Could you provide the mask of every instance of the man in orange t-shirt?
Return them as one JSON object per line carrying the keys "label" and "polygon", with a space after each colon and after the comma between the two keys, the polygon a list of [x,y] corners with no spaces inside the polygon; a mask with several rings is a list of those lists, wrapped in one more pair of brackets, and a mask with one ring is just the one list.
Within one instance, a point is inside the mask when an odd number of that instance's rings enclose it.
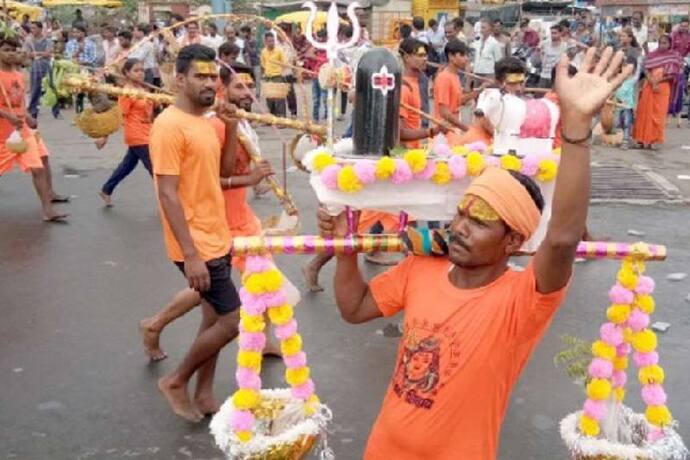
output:
{"label": "man in orange t-shirt", "polygon": [[[176,414],[188,420],[197,422],[203,419],[204,414],[214,412],[219,408],[212,389],[218,351],[238,334],[240,298],[231,278],[230,252],[231,242],[225,214],[225,206],[219,178],[225,172],[221,168],[221,148],[213,127],[203,115],[215,103],[215,86],[218,75],[214,50],[205,46],[196,44],[181,48],[176,61],[176,81],[178,92],[175,104],[167,108],[154,122],[151,135],[151,156],[165,241],[169,257],[184,274],[190,287],[201,293],[203,317],[198,336],[183,361],[177,369],[159,380],[159,387]],[[191,376],[199,371],[193,404],[189,396],[188,387]]]}
{"label": "man in orange t-shirt", "polygon": [[[334,286],[337,305],[346,322],[361,323],[400,312],[404,313],[404,330],[392,379],[363,457],[367,460],[487,460],[496,459],[500,429],[514,384],[564,298],[587,213],[589,198],[591,121],[596,112],[632,70],[617,72],[624,57],[620,51],[612,61],[610,47],[597,66],[594,48],[589,49],[582,69],[595,69],[569,78],[567,56],[563,56],[558,66],[557,91],[562,104],[563,148],[560,167],[569,173],[558,176],[547,234],[525,272],[515,272],[508,268],[508,260],[537,229],[544,203],[537,185],[528,176],[491,167],[469,185],[449,229],[449,259],[411,256],[398,266],[366,283],[359,269],[356,255],[338,255]],[[325,236],[344,237],[347,232],[347,215],[330,216],[326,209],[319,209],[319,227]]]}
{"label": "man in orange t-shirt", "polygon": [[[427,46],[422,42],[413,38],[407,38],[400,43],[399,50],[403,64],[400,116],[400,140],[407,148],[421,148],[421,139],[431,139],[440,131],[438,125],[427,129],[422,128],[422,120],[420,115],[413,109],[422,110],[422,97],[428,97],[421,94],[419,82],[420,75],[427,69]],[[405,105],[414,108],[409,110]]]}

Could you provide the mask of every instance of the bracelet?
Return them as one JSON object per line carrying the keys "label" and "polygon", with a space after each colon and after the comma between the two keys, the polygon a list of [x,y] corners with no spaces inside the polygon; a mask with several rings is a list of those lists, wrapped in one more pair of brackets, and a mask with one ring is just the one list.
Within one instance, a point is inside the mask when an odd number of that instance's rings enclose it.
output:
{"label": "bracelet", "polygon": [[590,140],[591,140],[592,135],[593,133],[591,127],[586,137],[579,139],[572,139],[568,137],[561,130],[561,137],[563,141],[563,142],[575,145],[583,144]]}

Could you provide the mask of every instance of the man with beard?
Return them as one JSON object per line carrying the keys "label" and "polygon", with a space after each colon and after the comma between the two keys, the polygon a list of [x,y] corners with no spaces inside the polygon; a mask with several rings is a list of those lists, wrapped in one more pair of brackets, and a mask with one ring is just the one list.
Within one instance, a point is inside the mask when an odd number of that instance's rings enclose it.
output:
{"label": "man with beard", "polygon": [[[215,62],[215,51],[205,46],[197,44],[181,48],[176,61],[176,82],[178,90],[175,104],[163,111],[153,124],[150,143],[151,157],[165,241],[169,258],[185,275],[190,288],[198,292],[201,297],[203,316],[197,337],[179,367],[159,380],[158,385],[175,413],[190,421],[199,422],[205,414],[218,410],[212,389],[217,356],[222,347],[238,334],[240,298],[231,278],[230,251],[230,234],[225,216],[225,205],[218,177],[230,173],[221,169],[221,147],[213,127],[203,115],[214,103],[218,72]],[[197,372],[197,385],[193,403],[188,394],[189,380]]]}
{"label": "man with beard", "polygon": [[[208,119],[222,148],[220,185],[223,189],[225,215],[229,231],[230,237],[260,235],[262,230],[260,221],[247,202],[246,195],[247,188],[257,184],[274,173],[268,160],[261,161],[254,169],[250,167],[251,159],[249,154],[238,140],[238,133],[243,136],[258,149],[258,137],[247,121],[233,118],[231,123],[225,123],[211,113]],[[188,288],[177,293],[168,305],[152,316],[141,321],[140,325],[145,351],[152,361],[160,361],[167,356],[159,346],[159,338],[165,327],[197,306],[202,302],[202,297],[196,290]],[[221,68],[220,75],[224,91],[225,104],[223,105],[226,119],[231,117],[235,106],[250,112],[253,100],[254,84],[251,68],[236,64],[231,66]],[[206,398],[205,401],[196,401],[199,406],[203,405],[206,412],[211,413],[216,412],[220,405],[214,398]],[[263,355],[280,355],[280,346],[269,339]],[[245,258],[232,257],[232,265],[242,272],[244,272]]]}
{"label": "man with beard", "polygon": [[[438,459],[489,460],[497,457],[500,428],[511,392],[521,372],[565,296],[578,244],[584,229],[589,200],[591,120],[620,83],[632,72],[629,66],[619,72],[624,56],[607,48],[597,63],[595,47],[588,49],[581,72],[569,77],[567,57],[563,54],[557,67],[556,87],[562,106],[562,132],[564,140],[560,168],[567,173],[558,175],[547,234],[527,268],[522,273],[508,269],[508,260],[537,229],[544,203],[539,189],[532,179],[518,173],[490,167],[468,186],[450,228],[449,258],[412,256],[367,284],[362,277],[355,255],[338,255],[334,283],[336,301],[343,318],[350,323],[360,323],[404,311],[404,331],[398,354],[398,364],[390,385],[364,455],[365,460],[399,460]],[[323,208],[319,212],[319,227],[326,236],[345,237],[348,229],[346,212],[334,218]],[[425,353],[413,360],[421,345]]]}

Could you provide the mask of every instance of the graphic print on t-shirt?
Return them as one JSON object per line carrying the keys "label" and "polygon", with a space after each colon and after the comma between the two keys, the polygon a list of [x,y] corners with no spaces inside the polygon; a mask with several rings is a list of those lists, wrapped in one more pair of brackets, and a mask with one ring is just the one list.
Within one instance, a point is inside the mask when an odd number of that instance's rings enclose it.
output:
{"label": "graphic print on t-shirt", "polygon": [[396,395],[407,403],[423,409],[431,409],[438,393],[444,386],[452,371],[457,367],[460,350],[459,345],[455,340],[455,333],[446,325],[415,318],[405,323],[400,355],[393,380],[393,389]]}

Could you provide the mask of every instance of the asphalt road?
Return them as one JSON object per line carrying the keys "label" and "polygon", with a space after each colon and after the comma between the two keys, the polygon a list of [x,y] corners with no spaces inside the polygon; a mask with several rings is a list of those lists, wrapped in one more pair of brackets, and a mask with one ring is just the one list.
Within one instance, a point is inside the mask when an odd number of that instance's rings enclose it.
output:
{"label": "asphalt road", "polygon": [[[75,196],[65,208],[73,214],[66,225],[43,224],[29,177],[16,173],[0,178],[0,427],[0,459],[114,459],[134,457],[149,459],[221,459],[205,424],[191,425],[174,416],[156,388],[156,380],[179,362],[194,337],[200,314],[194,311],[172,324],[165,332],[162,343],[170,358],[158,364],[149,364],[142,351],[136,323],[156,310],[184,285],[184,279],[165,256],[151,182],[144,170],[140,168],[116,190],[116,207],[104,210],[96,192],[123,151],[116,141],[100,155],[66,122],[46,122],[46,130],[54,132],[56,189]],[[333,409],[334,419],[328,440],[339,460],[359,459],[393,368],[397,339],[381,332],[391,321],[382,320],[359,326],[346,325],[337,314],[331,289],[332,265],[323,270],[325,293],[305,295],[296,312],[320,396]],[[569,458],[558,434],[559,419],[582,406],[583,390],[569,381],[563,370],[555,368],[552,357],[562,348],[560,337],[565,333],[593,340],[605,315],[608,290],[614,280],[617,264],[609,261],[578,263],[569,296],[515,388],[501,436],[501,460],[554,459]],[[690,278],[675,283],[665,279],[668,273],[690,271],[689,212],[685,206],[626,206],[602,204],[591,208],[590,223],[594,233],[622,241],[635,241],[626,231],[633,229],[644,232],[645,241],[668,245],[670,257],[665,263],[648,263],[649,272],[657,281],[657,311],[652,320],[670,322],[670,330],[660,335],[661,364],[666,368],[669,402],[684,437],[690,440],[690,400],[686,396],[690,366],[690,304],[685,299],[690,292]],[[314,231],[315,200],[303,173],[288,173],[291,189],[301,209],[304,233]],[[217,395],[224,398],[234,392],[234,344],[223,350],[216,378]],[[278,257],[278,264],[292,281],[304,289],[299,269],[307,257]],[[281,385],[282,363],[269,361],[264,370],[264,386],[273,387]],[[252,202],[262,217],[277,211],[277,204],[271,197]],[[636,409],[642,409],[635,378],[630,378],[629,401]],[[367,266],[369,276],[377,271]]]}

